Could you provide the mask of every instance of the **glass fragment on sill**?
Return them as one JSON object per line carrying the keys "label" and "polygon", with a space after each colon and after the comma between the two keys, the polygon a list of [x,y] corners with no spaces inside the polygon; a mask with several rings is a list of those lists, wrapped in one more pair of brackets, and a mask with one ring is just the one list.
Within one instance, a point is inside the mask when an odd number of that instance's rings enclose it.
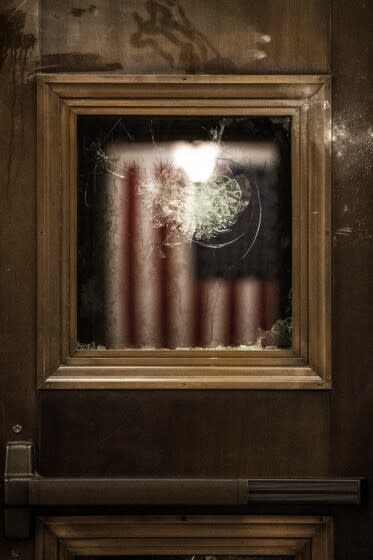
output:
{"label": "glass fragment on sill", "polygon": [[290,119],[261,117],[81,117],[78,128],[79,154],[78,215],[78,349],[91,350],[136,348],[147,349],[228,349],[249,350],[291,348],[291,193],[290,164]]}

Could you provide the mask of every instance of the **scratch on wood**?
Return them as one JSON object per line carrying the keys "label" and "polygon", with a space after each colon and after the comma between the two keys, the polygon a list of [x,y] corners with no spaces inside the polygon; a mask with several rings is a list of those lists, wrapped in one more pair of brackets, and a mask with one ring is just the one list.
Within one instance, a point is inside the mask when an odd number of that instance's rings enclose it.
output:
{"label": "scratch on wood", "polygon": [[352,228],[350,227],[340,227],[336,229],[336,235],[339,236],[346,236],[344,237],[350,236],[353,232]]}

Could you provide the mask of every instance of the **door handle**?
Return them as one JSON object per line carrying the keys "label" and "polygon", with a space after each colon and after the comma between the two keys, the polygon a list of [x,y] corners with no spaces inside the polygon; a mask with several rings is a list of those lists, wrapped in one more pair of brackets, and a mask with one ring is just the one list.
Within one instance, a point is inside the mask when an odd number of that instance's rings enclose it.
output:
{"label": "door handle", "polygon": [[357,478],[323,478],[277,479],[207,478],[168,478],[88,477],[42,477],[37,474],[35,468],[32,442],[8,442],[6,450],[6,461],[4,481],[4,500],[6,519],[5,527],[7,536],[14,538],[28,536],[29,530],[28,524],[30,510],[34,507],[59,506],[131,506],[135,505],[168,506],[243,506],[253,504],[273,503],[316,504],[361,504],[363,479]]}

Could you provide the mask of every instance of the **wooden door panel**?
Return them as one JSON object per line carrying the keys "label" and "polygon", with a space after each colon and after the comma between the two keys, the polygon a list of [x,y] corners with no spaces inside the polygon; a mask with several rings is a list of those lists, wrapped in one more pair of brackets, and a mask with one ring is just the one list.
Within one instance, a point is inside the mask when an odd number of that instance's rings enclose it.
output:
{"label": "wooden door panel", "polygon": [[[336,2],[333,18],[332,50],[334,127],[334,250],[334,366],[336,384],[331,396],[330,468],[334,474],[355,472],[365,473],[370,479],[373,472],[373,455],[370,443],[370,429],[373,411],[372,345],[373,329],[372,319],[373,297],[372,221],[373,211],[372,168],[373,146],[372,135],[372,90],[373,70],[371,62],[373,43],[372,7],[362,2],[357,7],[343,1]],[[373,557],[373,541],[369,531],[373,521],[373,509],[371,503],[368,509],[351,514],[339,512],[336,518],[336,557],[348,558],[348,554],[368,558]],[[351,33],[350,29],[356,29],[359,33]]]}
{"label": "wooden door panel", "polygon": [[[0,93],[1,115],[0,156],[1,190],[1,254],[2,272],[0,276],[1,287],[0,310],[2,325],[0,333],[2,350],[0,354],[2,390],[2,419],[0,423],[1,441],[6,441],[15,433],[24,438],[35,438],[35,426],[37,422],[35,385],[35,337],[36,311],[35,303],[36,283],[36,255],[35,251],[36,229],[36,92],[33,80],[27,77],[39,65],[40,43],[38,39],[39,29],[38,0],[32,0],[26,10],[20,10],[13,16],[12,2],[4,2],[1,6],[1,45],[0,74],[1,84]],[[2,445],[2,466],[4,458]]]}
{"label": "wooden door panel", "polygon": [[[67,0],[41,0],[41,27],[45,30],[41,38],[42,65],[53,70],[108,70],[119,69],[126,73],[170,73],[191,72],[223,74],[236,73],[328,73],[330,61],[329,42],[329,3],[318,0],[312,2],[284,0],[280,3],[264,0],[259,3],[251,0],[236,0],[230,4],[212,0],[200,4],[197,0],[182,0],[171,2],[160,0],[151,3],[141,0],[125,3],[98,1],[94,6],[79,8]],[[231,29],[235,29],[233,41]]]}
{"label": "wooden door panel", "polygon": [[[372,4],[362,0],[275,2],[197,0],[154,1],[158,15],[153,17],[149,1],[133,0],[129,3],[96,1],[94,6],[63,0],[29,0],[25,3],[5,0],[0,8],[0,26],[11,30],[6,36],[0,33],[0,41],[6,41],[0,65],[1,93],[0,178],[2,189],[1,219],[2,233],[1,258],[1,380],[2,392],[0,434],[2,444],[13,439],[36,441],[39,469],[44,476],[75,475],[290,477],[333,475],[371,476],[373,461],[370,442],[370,426],[372,422],[372,283],[372,96]],[[250,73],[333,73],[334,158],[334,195],[333,377],[333,392],[221,391],[66,391],[36,392],[36,103],[34,74],[38,71],[84,71],[116,70],[135,73],[157,72]],[[335,507],[322,510],[335,518],[336,558],[373,558],[372,505],[363,508]],[[33,542],[0,541],[0,557],[33,558]],[[263,513],[320,514],[320,509],[273,506],[255,510]],[[170,33],[157,32],[159,13],[167,14]]]}
{"label": "wooden door panel", "polygon": [[36,549],[36,560],[70,559],[89,556],[95,558],[108,555],[118,558],[138,557],[142,560],[173,555],[174,558],[189,556],[198,559],[207,555],[222,560],[228,555],[236,559],[279,557],[293,558],[299,560],[331,560],[333,552],[333,540],[331,519],[316,517],[263,517],[257,516],[211,517],[207,516],[159,517],[93,517],[79,517],[39,518],[37,522]]}
{"label": "wooden door panel", "polygon": [[[327,474],[327,452],[328,422],[324,420],[329,398],[328,394],[302,393],[301,400],[296,392],[224,391],[112,391],[54,391],[40,394],[42,425],[40,444],[40,470],[44,475],[107,474],[143,475],[208,476],[322,476]],[[83,460],[88,454],[89,462]]]}

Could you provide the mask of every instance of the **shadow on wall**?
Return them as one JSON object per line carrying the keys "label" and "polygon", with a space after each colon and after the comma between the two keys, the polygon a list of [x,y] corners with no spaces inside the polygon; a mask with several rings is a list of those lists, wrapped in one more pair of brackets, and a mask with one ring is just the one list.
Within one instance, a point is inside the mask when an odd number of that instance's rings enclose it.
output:
{"label": "shadow on wall", "polygon": [[[6,0],[0,9],[0,72],[4,72],[6,79],[2,78],[1,100],[9,113],[9,125],[4,123],[8,120],[3,116],[2,131],[7,130],[8,154],[4,157],[6,173],[6,201],[9,202],[10,186],[13,180],[16,184],[17,172],[13,173],[13,153],[16,142],[23,142],[25,130],[25,111],[24,107],[25,99],[24,85],[31,53],[35,47],[37,40],[33,34],[24,32],[26,20],[26,13]],[[18,113],[21,125],[17,131],[16,127],[16,117]]]}
{"label": "shadow on wall", "polygon": [[[36,45],[37,40],[35,35],[23,33],[26,21],[26,13],[19,8],[15,7],[12,2],[8,2],[6,6],[1,6],[0,11],[0,71],[8,59],[14,87],[18,81],[21,85],[26,79],[30,80],[36,72],[77,71],[112,71],[122,69],[122,65],[116,62],[110,63],[105,63],[101,55],[94,53],[82,54],[77,52],[67,53],[55,53],[42,56],[41,61],[41,66],[32,68],[32,73],[26,74],[27,60]],[[90,6],[89,11],[91,14],[95,6]],[[74,12],[73,15],[81,15]],[[80,10],[81,13],[86,10]]]}
{"label": "shadow on wall", "polygon": [[145,4],[146,16],[142,16],[137,12],[132,13],[137,26],[137,31],[131,36],[130,43],[136,48],[149,48],[162,57],[169,65],[171,69],[176,69],[188,72],[205,72],[209,73],[237,71],[237,67],[232,60],[223,57],[207,37],[192,24],[181,5],[176,0],[147,0]]}
{"label": "shadow on wall", "polygon": [[0,71],[8,57],[13,68],[15,68],[17,65],[24,74],[28,53],[33,50],[36,43],[36,37],[32,34],[26,34],[23,31],[25,25],[26,15],[22,10],[10,7],[4,8],[0,11]]}

